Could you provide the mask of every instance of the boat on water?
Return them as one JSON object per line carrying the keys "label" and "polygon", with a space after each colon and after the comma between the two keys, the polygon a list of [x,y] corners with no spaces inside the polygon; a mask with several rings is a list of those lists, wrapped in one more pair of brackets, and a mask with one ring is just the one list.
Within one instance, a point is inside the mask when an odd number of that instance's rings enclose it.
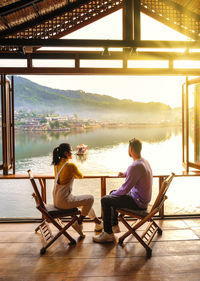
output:
{"label": "boat on water", "polygon": [[83,155],[87,153],[88,147],[88,146],[83,144],[79,144],[78,146],[77,144],[76,150],[76,154],[79,155]]}

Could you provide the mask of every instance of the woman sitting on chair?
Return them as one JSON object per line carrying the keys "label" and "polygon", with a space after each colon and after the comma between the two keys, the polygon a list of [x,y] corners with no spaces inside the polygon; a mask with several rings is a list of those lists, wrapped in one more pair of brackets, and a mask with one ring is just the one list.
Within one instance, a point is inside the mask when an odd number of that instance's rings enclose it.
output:
{"label": "woman sitting on chair", "polygon": [[82,174],[74,163],[70,163],[68,159],[72,159],[72,149],[69,143],[63,143],[56,147],[53,151],[53,159],[52,164],[54,165],[55,179],[53,193],[53,199],[55,207],[62,209],[69,209],[79,207],[81,208],[81,214],[78,220],[72,225],[75,230],[80,234],[80,236],[84,237],[82,230],[83,229],[82,224],[84,218],[88,215],[95,223],[95,231],[102,231],[102,222],[97,218],[95,213],[92,207],[94,201],[94,197],[91,195],[82,195],[74,196],[72,193],[72,189],[74,178],[82,179],[83,175]]}

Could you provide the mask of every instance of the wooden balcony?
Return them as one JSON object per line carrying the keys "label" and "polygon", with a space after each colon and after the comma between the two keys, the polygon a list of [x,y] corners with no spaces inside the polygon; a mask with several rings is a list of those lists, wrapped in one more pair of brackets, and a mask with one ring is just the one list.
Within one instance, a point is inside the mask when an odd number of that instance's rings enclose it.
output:
{"label": "wooden balcony", "polygon": [[[200,280],[200,219],[194,219],[162,220],[157,221],[163,227],[163,232],[162,236],[155,236],[152,245],[153,251],[151,259],[146,259],[146,253],[142,246],[133,238],[126,239],[123,247],[116,243],[104,244],[104,245],[93,243],[92,238],[94,234],[93,229],[94,225],[90,222],[84,222],[84,228],[85,238],[80,241],[74,230],[69,230],[77,241],[76,246],[69,246],[65,238],[61,237],[49,248],[44,256],[40,256],[40,249],[42,245],[41,237],[39,234],[35,234],[34,230],[38,224],[36,223],[0,223],[0,280],[7,280],[11,281],[15,280],[42,281],[68,280],[93,281],[107,280],[112,281],[146,280],[151,281],[165,280],[184,281]],[[125,229],[121,226],[122,233]]]}

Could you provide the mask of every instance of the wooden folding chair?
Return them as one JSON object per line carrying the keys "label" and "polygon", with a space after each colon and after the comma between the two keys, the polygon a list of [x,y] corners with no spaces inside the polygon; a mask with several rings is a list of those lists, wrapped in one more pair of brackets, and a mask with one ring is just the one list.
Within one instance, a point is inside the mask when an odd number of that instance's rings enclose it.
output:
{"label": "wooden folding chair", "polygon": [[[53,204],[45,204],[43,201],[39,191],[35,180],[32,174],[31,170],[28,170],[29,177],[34,190],[33,196],[36,202],[36,208],[41,212],[44,219],[40,225],[35,229],[36,233],[39,229],[41,233],[45,243],[44,247],[41,248],[40,253],[42,255],[45,253],[47,248],[52,244],[63,234],[70,241],[69,245],[73,245],[77,242],[67,233],[67,229],[78,219],[77,215],[79,215],[80,211],[76,208],[71,209],[67,209],[65,210],[56,208]],[[57,234],[54,237],[49,226],[49,222],[53,224],[58,230]],[[68,222],[65,225],[60,218],[66,217],[70,218]]]}
{"label": "wooden folding chair", "polygon": [[[148,259],[152,254],[152,250],[149,245],[153,238],[157,232],[161,235],[162,234],[162,230],[156,223],[153,219],[154,215],[159,212],[163,205],[165,200],[167,199],[166,193],[168,189],[171,182],[175,175],[173,172],[172,174],[165,179],[162,184],[157,197],[153,205],[150,209],[150,211],[146,210],[139,210],[123,209],[119,209],[115,210],[119,213],[119,217],[122,222],[128,230],[126,233],[119,238],[119,243],[121,246],[125,238],[132,234],[142,245],[146,250]],[[144,223],[148,222],[148,225],[145,230],[142,234],[141,236],[136,232]],[[125,215],[137,219],[135,223],[131,226],[124,217]]]}

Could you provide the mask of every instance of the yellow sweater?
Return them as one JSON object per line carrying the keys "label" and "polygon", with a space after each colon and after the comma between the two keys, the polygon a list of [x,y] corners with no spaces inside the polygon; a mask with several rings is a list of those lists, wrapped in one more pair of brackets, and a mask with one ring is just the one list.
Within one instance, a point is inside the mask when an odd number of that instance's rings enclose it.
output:
{"label": "yellow sweater", "polygon": [[[67,164],[66,164],[61,172],[59,177],[60,183],[61,184],[65,184],[69,182],[73,177],[75,178],[79,178],[79,179],[83,178],[83,174],[79,171],[78,167],[73,163],[68,162],[68,161],[67,159],[62,158],[60,162],[58,163],[57,167],[57,171],[58,173],[65,162],[67,162],[69,163]],[[54,164],[54,171],[56,177],[56,167]]]}

